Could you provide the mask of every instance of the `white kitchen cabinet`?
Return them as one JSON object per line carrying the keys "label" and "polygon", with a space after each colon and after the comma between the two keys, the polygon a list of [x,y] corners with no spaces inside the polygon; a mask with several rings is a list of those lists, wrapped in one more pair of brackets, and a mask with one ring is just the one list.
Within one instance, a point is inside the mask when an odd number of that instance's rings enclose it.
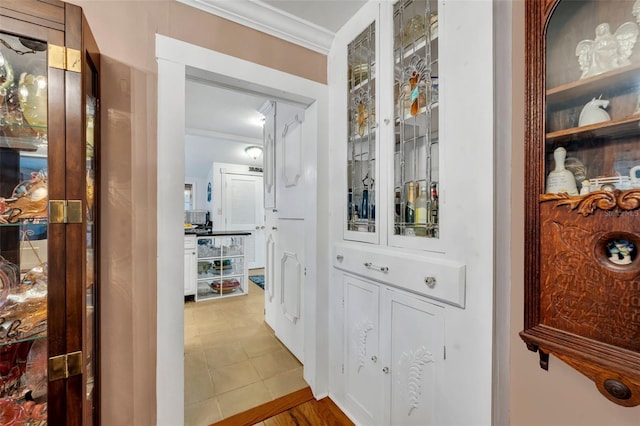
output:
{"label": "white kitchen cabinet", "polygon": [[[441,424],[437,408],[441,400],[437,390],[441,380],[445,352],[444,337],[444,309],[422,298],[418,298],[406,292],[347,274],[343,274],[345,328],[344,359],[345,397],[347,408],[357,423],[425,426]],[[384,346],[382,342],[392,342]]]}
{"label": "white kitchen cabinet", "polygon": [[196,244],[196,239],[195,235],[186,235],[184,241],[184,296],[195,296],[196,292],[196,269],[197,265]]}

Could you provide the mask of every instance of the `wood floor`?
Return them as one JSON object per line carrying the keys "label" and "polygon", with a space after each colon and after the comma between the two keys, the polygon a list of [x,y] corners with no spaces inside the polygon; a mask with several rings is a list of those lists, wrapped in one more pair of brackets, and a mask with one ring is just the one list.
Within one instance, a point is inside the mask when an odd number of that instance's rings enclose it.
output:
{"label": "wood floor", "polygon": [[314,399],[309,387],[298,391],[239,414],[225,419],[211,426],[249,426],[253,425],[266,426],[349,426],[354,425],[329,397],[318,400]]}

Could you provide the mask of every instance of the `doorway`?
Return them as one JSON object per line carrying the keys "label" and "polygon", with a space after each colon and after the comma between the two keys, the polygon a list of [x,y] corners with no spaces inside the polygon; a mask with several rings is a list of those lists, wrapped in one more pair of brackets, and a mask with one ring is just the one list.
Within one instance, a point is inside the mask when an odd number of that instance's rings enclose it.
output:
{"label": "doorway", "polygon": [[[328,139],[327,99],[328,91],[325,85],[166,37],[158,34],[156,40],[158,63],[158,159],[157,182],[158,191],[157,288],[157,420],[160,425],[182,424],[184,417],[184,327],[182,286],[175,284],[182,281],[182,267],[176,267],[176,259],[181,259],[183,234],[182,229],[183,213],[180,201],[184,190],[184,128],[185,82],[187,75],[193,75],[223,84],[306,105],[317,103],[317,133],[318,146]],[[318,268],[317,264],[328,265],[328,236],[318,231],[319,227],[326,227],[327,219],[318,216],[314,207],[309,213],[309,220],[305,222],[305,251],[309,256],[306,280],[305,305],[309,318],[305,327],[305,344],[304,377],[317,397],[327,395],[328,362],[324,353],[316,348],[328,345],[327,329],[320,326],[327,323],[326,312],[328,296],[326,286],[317,286],[318,279],[327,280],[327,268]],[[318,202],[317,183],[320,169],[326,174],[329,153],[320,152],[315,145],[309,152],[309,156],[303,160],[309,173],[310,190],[305,201],[307,205],[316,206]]]}

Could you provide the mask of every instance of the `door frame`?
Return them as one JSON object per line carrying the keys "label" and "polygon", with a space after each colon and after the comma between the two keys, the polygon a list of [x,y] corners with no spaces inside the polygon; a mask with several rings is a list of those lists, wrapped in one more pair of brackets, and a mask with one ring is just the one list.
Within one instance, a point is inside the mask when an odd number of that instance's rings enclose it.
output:
{"label": "door frame", "polygon": [[184,342],[183,285],[176,285],[183,282],[183,204],[184,176],[185,84],[187,75],[204,75],[209,80],[245,91],[253,91],[306,105],[316,104],[318,134],[315,143],[303,160],[305,178],[309,183],[309,191],[304,201],[309,215],[306,221],[305,251],[308,255],[305,295],[305,354],[303,374],[317,399],[328,394],[328,357],[325,349],[328,345],[328,294],[327,285],[317,285],[328,282],[328,263],[329,241],[326,232],[317,232],[320,227],[326,231],[328,220],[317,214],[317,206],[329,198],[325,190],[319,191],[317,182],[328,179],[328,150],[318,148],[328,146],[328,87],[323,84],[161,35],[156,33],[156,54],[158,66],[157,187],[157,308],[156,401],[157,425],[183,424],[184,418]]}

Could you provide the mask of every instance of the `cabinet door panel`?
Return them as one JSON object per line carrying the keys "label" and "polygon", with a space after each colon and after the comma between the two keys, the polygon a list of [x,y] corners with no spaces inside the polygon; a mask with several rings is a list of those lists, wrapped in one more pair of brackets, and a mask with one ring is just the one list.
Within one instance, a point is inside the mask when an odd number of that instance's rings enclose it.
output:
{"label": "cabinet door panel", "polygon": [[267,213],[267,233],[265,253],[266,253],[265,274],[265,286],[264,290],[265,300],[265,320],[269,326],[275,329],[275,321],[277,304],[276,289],[277,263],[276,245],[277,243],[276,238],[277,238],[274,220],[271,213]]}
{"label": "cabinet door panel", "polygon": [[303,159],[305,144],[309,144],[309,138],[315,137],[315,132],[311,129],[313,118],[307,121],[304,110],[284,104],[278,103],[278,109],[276,131],[276,140],[275,181],[278,200],[278,217],[283,218],[305,218],[305,185]]}
{"label": "cabinet door panel", "polygon": [[264,159],[264,209],[272,209],[276,208],[276,198],[275,175],[276,160],[275,156],[276,122],[277,106],[275,102],[269,102],[261,111],[265,117],[265,121],[263,129]]}
{"label": "cabinet door panel", "polygon": [[304,239],[300,237],[304,234],[304,220],[279,219],[278,224],[278,243],[276,248],[278,268],[277,287],[278,306],[275,333],[285,346],[302,362],[304,350],[304,309],[303,305],[304,277]]}
{"label": "cabinet door panel", "polygon": [[381,418],[382,398],[385,394],[381,391],[383,383],[382,365],[379,361],[379,286],[345,274],[344,279],[344,286],[345,340],[344,344],[345,352],[344,356],[345,392],[347,400],[372,423]]}
{"label": "cabinet door panel", "polygon": [[387,301],[384,305],[390,316],[388,340],[390,351],[389,365],[390,371],[390,424],[424,426],[440,424],[437,416],[439,377],[439,363],[443,362],[444,346],[444,323],[443,308],[423,301],[408,294],[388,289],[386,296]]}

